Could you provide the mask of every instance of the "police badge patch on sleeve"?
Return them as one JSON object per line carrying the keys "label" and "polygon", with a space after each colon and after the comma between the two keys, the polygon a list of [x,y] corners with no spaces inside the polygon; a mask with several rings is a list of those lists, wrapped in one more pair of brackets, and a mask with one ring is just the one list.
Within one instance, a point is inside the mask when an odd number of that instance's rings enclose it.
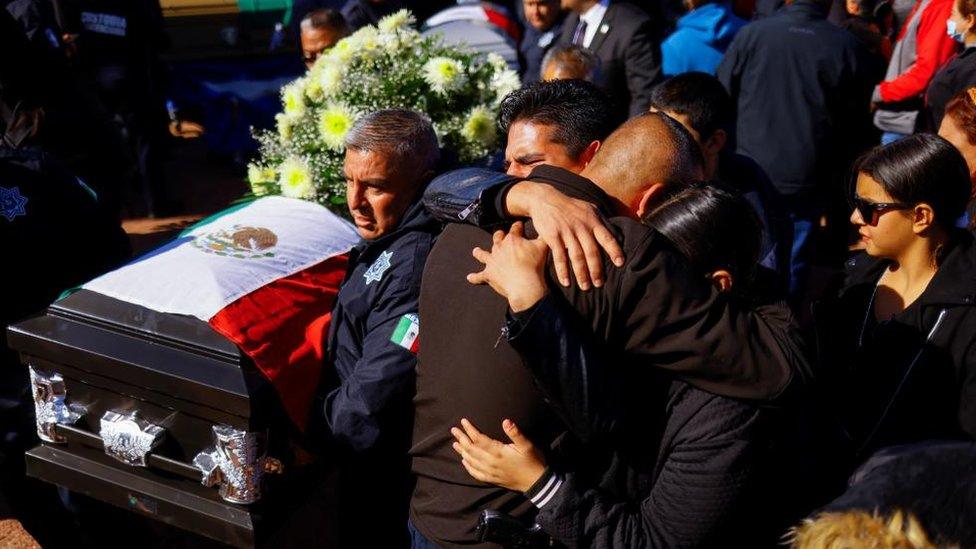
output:
{"label": "police badge patch on sleeve", "polygon": [[367,270],[364,274],[365,282],[367,286],[373,282],[379,282],[384,274],[391,266],[391,260],[393,253],[388,251],[386,251],[381,253],[371,266]]}
{"label": "police badge patch on sleeve", "polygon": [[402,316],[395,329],[391,337],[392,342],[406,349],[413,354],[417,354],[419,347],[419,333],[420,329],[419,322],[419,317],[415,314],[408,314]]}
{"label": "police badge patch on sleeve", "polygon": [[29,199],[22,195],[18,187],[7,188],[5,187],[0,187],[0,215],[4,216],[6,220],[12,222],[16,217],[26,215],[26,211],[25,207]]}

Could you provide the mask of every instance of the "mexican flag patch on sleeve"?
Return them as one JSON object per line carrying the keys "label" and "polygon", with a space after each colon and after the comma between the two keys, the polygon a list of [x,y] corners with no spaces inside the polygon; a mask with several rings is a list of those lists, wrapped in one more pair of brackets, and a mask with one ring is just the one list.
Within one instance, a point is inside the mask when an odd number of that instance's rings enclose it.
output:
{"label": "mexican flag patch on sleeve", "polygon": [[419,322],[419,317],[415,314],[405,314],[399,321],[391,337],[393,343],[402,347],[415,354],[419,351],[419,333],[420,329]]}

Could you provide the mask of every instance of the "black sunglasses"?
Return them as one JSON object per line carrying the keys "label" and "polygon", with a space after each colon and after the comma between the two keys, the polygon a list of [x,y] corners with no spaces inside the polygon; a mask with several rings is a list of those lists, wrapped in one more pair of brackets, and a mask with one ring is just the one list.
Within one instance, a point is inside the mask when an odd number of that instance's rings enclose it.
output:
{"label": "black sunglasses", "polygon": [[852,208],[858,211],[862,219],[866,224],[873,225],[877,223],[876,215],[889,210],[904,210],[914,208],[913,204],[900,203],[896,202],[874,202],[863,199],[855,194],[850,199]]}

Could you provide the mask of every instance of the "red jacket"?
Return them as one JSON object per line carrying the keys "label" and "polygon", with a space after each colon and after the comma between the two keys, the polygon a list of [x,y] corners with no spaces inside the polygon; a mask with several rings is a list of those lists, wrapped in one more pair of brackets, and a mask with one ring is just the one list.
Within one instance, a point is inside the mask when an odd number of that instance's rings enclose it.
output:
{"label": "red jacket", "polygon": [[[933,75],[956,53],[957,45],[947,33],[946,21],[950,16],[953,0],[932,0],[921,15],[916,37],[916,60],[914,64],[895,79],[882,82],[878,88],[883,102],[896,102],[914,98],[923,95]],[[918,9],[919,3],[916,4],[906,20],[910,20]],[[903,39],[906,25],[898,36],[898,41]]]}

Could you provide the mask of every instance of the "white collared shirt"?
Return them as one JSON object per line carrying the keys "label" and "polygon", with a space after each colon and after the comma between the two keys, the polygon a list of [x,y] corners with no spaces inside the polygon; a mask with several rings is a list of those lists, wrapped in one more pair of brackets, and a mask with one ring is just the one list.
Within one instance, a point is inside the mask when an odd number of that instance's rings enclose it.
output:
{"label": "white collared shirt", "polygon": [[585,21],[587,25],[582,44],[584,47],[589,48],[596,34],[601,26],[602,22],[610,4],[610,0],[599,0],[601,1],[593,6],[580,16],[580,21]]}

